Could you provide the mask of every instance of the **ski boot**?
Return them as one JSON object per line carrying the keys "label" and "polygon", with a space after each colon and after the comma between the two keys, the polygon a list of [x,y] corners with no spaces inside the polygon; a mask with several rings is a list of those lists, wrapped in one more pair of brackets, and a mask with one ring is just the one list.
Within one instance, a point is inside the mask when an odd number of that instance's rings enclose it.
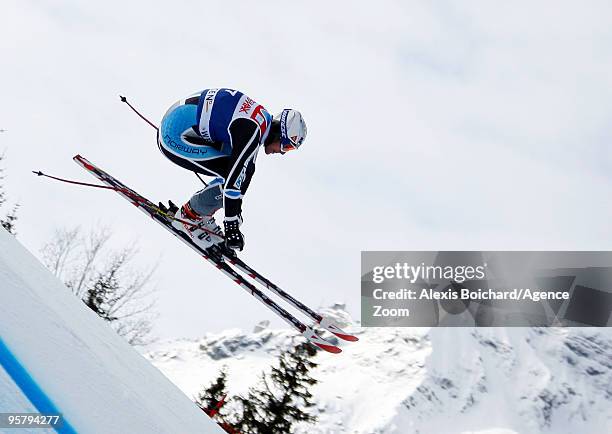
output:
{"label": "ski boot", "polygon": [[[195,244],[203,250],[206,250],[219,243],[223,243],[224,239],[222,230],[216,223],[214,217],[210,216],[202,216],[195,212],[187,202],[181,208],[176,210],[175,215],[176,220],[172,220],[172,226],[177,229],[186,234],[191,240]],[[171,206],[175,204],[170,203],[171,209],[176,208]]]}
{"label": "ski boot", "polygon": [[200,225],[204,229],[208,231],[213,239],[214,245],[220,244],[224,242],[224,235],[223,231],[220,226],[216,222],[214,216],[204,216]]}
{"label": "ski boot", "polygon": [[235,251],[232,249],[227,247],[223,231],[212,216],[206,216],[201,224],[201,226],[211,232],[211,236],[213,239],[214,245],[207,250],[209,252],[214,256],[221,260],[225,257],[232,259],[237,256]]}

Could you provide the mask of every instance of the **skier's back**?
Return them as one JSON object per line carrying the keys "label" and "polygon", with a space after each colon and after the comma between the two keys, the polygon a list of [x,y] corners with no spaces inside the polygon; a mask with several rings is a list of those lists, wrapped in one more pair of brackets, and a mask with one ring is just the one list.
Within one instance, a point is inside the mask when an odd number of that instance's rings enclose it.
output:
{"label": "skier's back", "polygon": [[[306,136],[306,126],[300,112],[287,108],[273,118],[264,107],[239,91],[225,88],[205,90],[175,103],[167,112],[162,120],[158,136],[158,146],[164,155],[180,167],[215,178],[205,188],[199,191],[177,211],[177,217],[190,224],[175,222],[174,226],[188,234],[195,243],[206,249],[222,240],[222,232],[212,216],[219,208],[224,207],[225,244],[226,248],[243,250],[244,238],[239,229],[242,222],[241,210],[243,197],[247,190],[255,170],[255,162],[260,145],[264,145],[266,154],[284,153],[299,148]],[[211,236],[211,233],[218,233],[219,237]]]}

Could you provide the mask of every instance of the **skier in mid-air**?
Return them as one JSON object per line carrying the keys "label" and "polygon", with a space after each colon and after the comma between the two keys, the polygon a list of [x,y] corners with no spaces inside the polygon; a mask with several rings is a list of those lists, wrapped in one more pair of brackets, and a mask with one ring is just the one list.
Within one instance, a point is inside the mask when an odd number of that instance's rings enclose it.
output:
{"label": "skier in mid-air", "polygon": [[[200,256],[266,306],[295,329],[312,344],[325,351],[336,354],[342,351],[336,344],[321,337],[313,327],[307,325],[264,293],[269,290],[338,338],[345,341],[356,342],[358,337],[344,331],[329,317],[318,313],[301,302],[253,268],[235,254],[234,250],[244,248],[244,239],[240,231],[242,199],[253,176],[257,152],[262,145],[266,154],[286,153],[301,146],[306,136],[306,126],[300,112],[286,108],[273,118],[264,107],[238,91],[223,88],[205,90],[176,103],[168,110],[158,128],[139,113],[128,103],[133,110],[158,131],[158,145],[164,155],[179,166],[214,178],[204,189],[194,194],[190,200],[180,208],[171,203],[169,208],[162,204],[156,205],[80,155],[74,157],[75,161],[104,184],[98,186],[113,190],[197,252]],[[213,214],[223,206],[225,212],[225,237],[213,218]],[[52,178],[78,184],[95,185],[53,177]],[[167,213],[170,209],[175,213],[175,219]],[[253,279],[255,284],[246,280]]]}
{"label": "skier in mid-air", "polygon": [[[301,114],[297,110],[285,109],[274,117],[261,105],[239,91],[225,88],[205,90],[177,102],[164,114],[158,134],[158,146],[162,153],[174,163],[186,169],[215,178],[204,188],[197,192],[176,213],[176,218],[191,223],[187,224],[174,220],[173,226],[185,233],[201,248],[206,249],[225,240],[225,249],[240,250],[244,249],[244,237],[240,231],[242,199],[248,188],[255,170],[255,162],[259,148],[263,144],[266,154],[285,153],[300,147],[306,137],[307,129]],[[212,215],[220,208],[224,208],[224,222],[225,236]]]}

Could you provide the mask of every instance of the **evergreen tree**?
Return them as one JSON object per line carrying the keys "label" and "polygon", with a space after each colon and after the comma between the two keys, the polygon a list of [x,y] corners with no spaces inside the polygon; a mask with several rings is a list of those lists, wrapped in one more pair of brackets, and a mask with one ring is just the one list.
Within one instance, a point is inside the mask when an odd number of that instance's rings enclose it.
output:
{"label": "evergreen tree", "polygon": [[260,388],[251,388],[247,397],[237,397],[242,406],[242,414],[239,421],[233,424],[244,433],[276,434],[292,432],[294,424],[300,422],[315,422],[317,418],[304,411],[315,405],[312,401],[312,395],[309,390],[318,381],[310,376],[310,370],[318,365],[310,359],[316,354],[316,350],[309,344],[301,344],[292,351],[285,352],[280,355],[278,367],[274,367],[270,375],[263,375]]}
{"label": "evergreen tree", "polygon": [[196,403],[200,408],[212,417],[219,412],[218,406],[221,401],[224,400],[227,395],[226,385],[227,377],[227,373],[224,367],[220,372],[216,380],[201,392],[197,396]]}
{"label": "evergreen tree", "polygon": [[100,317],[109,322],[113,322],[119,318],[111,315],[111,311],[116,301],[116,293],[120,286],[120,284],[116,276],[116,268],[112,266],[108,274],[99,274],[92,287],[87,289],[83,302]]}
{"label": "evergreen tree", "polygon": [[227,394],[226,385],[227,375],[225,366],[220,372],[216,380],[200,393],[196,399],[196,404],[208,415],[216,421],[221,428],[228,433],[233,434],[241,434],[231,424],[227,422],[227,415],[222,408],[226,401]]}
{"label": "evergreen tree", "polygon": [[0,219],[0,226],[1,226],[10,233],[16,236],[15,222],[17,219],[17,214],[18,205],[15,205],[11,211],[2,219]]}
{"label": "evergreen tree", "polygon": [[127,254],[124,252],[113,257],[111,261],[102,272],[98,272],[96,277],[91,286],[87,288],[83,299],[84,303],[100,317],[109,322],[115,321],[119,318],[115,315],[117,309],[117,305],[121,300],[120,292],[122,285],[118,275],[126,260]]}
{"label": "evergreen tree", "polygon": [[[17,219],[17,215],[16,213],[19,205],[15,205],[11,211],[3,218],[0,218],[0,225],[10,233],[14,235],[16,234],[15,227],[15,222]],[[6,201],[5,194],[2,184],[0,184],[0,206],[1,208]],[[0,180],[1,182],[4,178],[2,174],[4,168],[0,167]],[[0,155],[0,162],[4,159],[4,155]]]}

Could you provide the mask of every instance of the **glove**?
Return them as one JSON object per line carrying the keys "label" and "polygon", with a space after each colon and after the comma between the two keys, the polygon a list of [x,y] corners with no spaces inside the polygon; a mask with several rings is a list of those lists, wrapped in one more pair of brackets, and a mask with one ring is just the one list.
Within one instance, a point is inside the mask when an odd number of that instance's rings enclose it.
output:
{"label": "glove", "polygon": [[242,251],[244,247],[244,237],[239,228],[242,221],[241,215],[231,221],[224,220],[225,235],[225,246],[229,249],[236,249]]}

